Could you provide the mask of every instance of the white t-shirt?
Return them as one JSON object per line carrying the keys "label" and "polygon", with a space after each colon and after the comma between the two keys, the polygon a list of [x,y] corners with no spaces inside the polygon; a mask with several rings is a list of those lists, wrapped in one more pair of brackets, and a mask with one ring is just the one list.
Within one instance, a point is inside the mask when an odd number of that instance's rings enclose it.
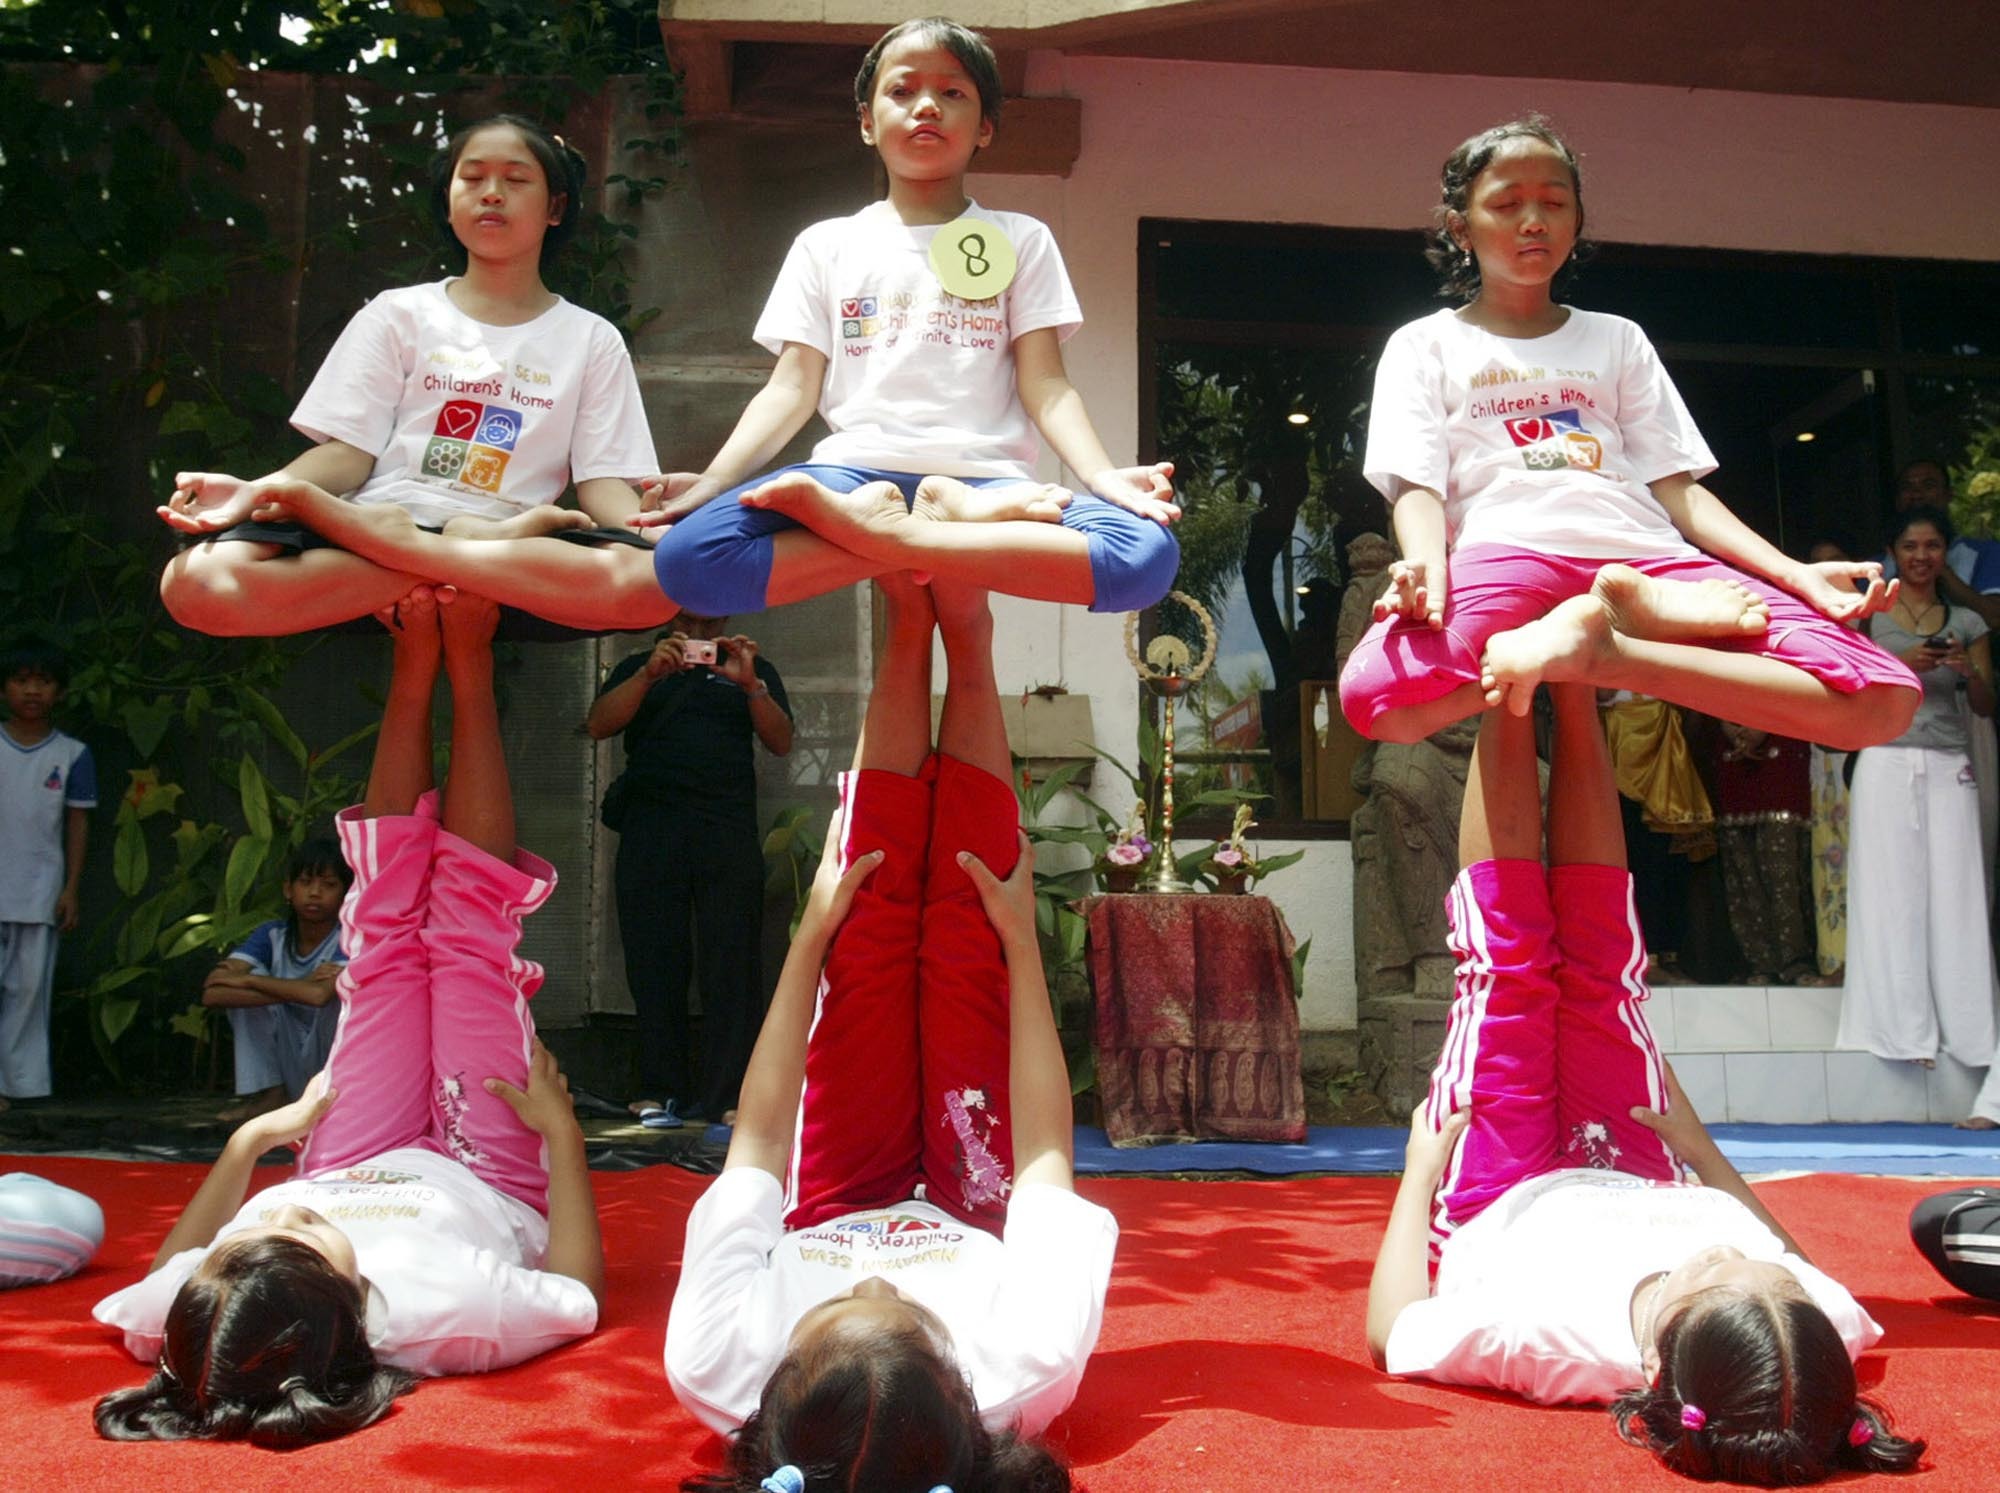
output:
{"label": "white t-shirt", "polygon": [[1378,366],[1364,465],[1365,478],[1392,500],[1399,482],[1431,489],[1444,497],[1450,547],[1486,544],[1580,558],[1669,557],[1695,554],[1646,485],[1682,471],[1703,478],[1717,465],[1643,331],[1625,318],[1572,308],[1563,327],[1536,339],[1511,339],[1486,332],[1444,309],[1395,331]]}
{"label": "white t-shirt", "polygon": [[123,1331],[128,1350],[143,1362],[157,1361],[167,1311],[184,1281],[215,1246],[239,1229],[258,1225],[278,1206],[296,1204],[317,1211],[350,1237],[367,1288],[366,1325],[370,1344],[380,1360],[425,1376],[480,1372],[512,1365],[594,1331],[598,1310],[589,1289],[574,1279],[533,1268],[547,1254],[548,1228],[540,1213],[486,1185],[459,1162],[419,1147],[386,1152],[361,1165],[279,1184],[253,1195],[210,1245],[178,1252],[140,1282],[106,1297],[93,1308],[96,1319]]}
{"label": "white t-shirt", "polygon": [[51,924],[66,874],[66,810],[94,807],[97,801],[94,761],[87,745],[55,729],[34,746],[24,746],[0,728],[0,851],[0,922]]}
{"label": "white t-shirt", "polygon": [[1064,1188],[1034,1184],[1015,1188],[1008,1203],[1004,1241],[918,1200],[788,1233],[782,1228],[782,1188],[776,1178],[757,1167],[728,1169],[709,1187],[690,1214],[680,1280],[670,1312],[665,1349],[667,1377],[680,1402],[719,1434],[734,1432],[752,1414],[799,1318],[810,1308],[878,1275],[943,1320],[987,1426],[1036,1435],[1072,1401],[1098,1334],[1118,1229],[1113,1215]]}
{"label": "white t-shirt", "polygon": [[944,291],[927,257],[938,226],[905,227],[885,200],[851,216],[814,223],[796,238],[753,333],[758,344],[777,354],[788,341],[811,347],[828,358],[819,411],[833,432],[813,449],[813,462],[957,477],[1030,477],[1038,452],[1037,435],[1018,397],[1012,347],[1015,338],[1052,326],[1065,341],[1083,320],[1059,251],[1047,226],[1028,216],[970,206],[965,214],[995,225],[1011,242],[1017,257],[1016,276],[999,297],[968,301]]}
{"label": "white t-shirt", "polygon": [[375,455],[374,471],[354,496],[355,501],[395,503],[430,528],[461,514],[500,519],[560,499],[568,482],[607,477],[635,480],[659,470],[632,362],[620,335],[605,319],[562,300],[527,324],[497,327],[473,320],[453,304],[442,281],[388,291],[372,299],[345,327],[292,416],[293,426],[316,442],[335,438]]}
{"label": "white t-shirt", "polygon": [[1601,1169],[1573,1169],[1543,1175],[1513,1187],[1451,1237],[1442,1250],[1432,1297],[1405,1307],[1392,1328],[1386,1350],[1387,1371],[1449,1383],[1499,1388],[1541,1403],[1605,1403],[1645,1382],[1630,1315],[1633,1292],[1646,1276],[1673,1268],[1700,1249],[1730,1245],[1751,1259],[1783,1263],[1831,1320],[1853,1358],[1880,1339],[1882,1331],[1842,1286],[1794,1254],[1741,1203],[1714,1188],[1655,1182]]}

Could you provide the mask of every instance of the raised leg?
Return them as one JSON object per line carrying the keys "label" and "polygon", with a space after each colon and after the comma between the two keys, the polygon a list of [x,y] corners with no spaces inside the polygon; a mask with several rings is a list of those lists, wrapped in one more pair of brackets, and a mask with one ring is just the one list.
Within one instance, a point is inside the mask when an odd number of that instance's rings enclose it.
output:
{"label": "raised leg", "polygon": [[542,981],[542,968],[517,953],[523,919],[549,897],[557,879],[549,864],[516,848],[514,814],[492,683],[491,643],[499,608],[483,597],[460,595],[440,618],[453,701],[452,763],[444,791],[443,822],[430,867],[432,893],[422,937],[430,966],[431,1041],[428,1048],[430,1141],[492,1186],[539,1210],[547,1209],[547,1153],[543,1138],[524,1126],[507,1102],[486,1090],[483,1080],[494,1076],[525,1090],[536,1036],[528,1001]]}
{"label": "raised leg", "polygon": [[787,1226],[800,1229],[856,1208],[885,1205],[908,1198],[917,1181],[920,1144],[916,958],[932,795],[928,763],[932,612],[928,594],[904,579],[884,585],[888,629],[852,770],[841,778],[840,864],[881,849],[885,858],[859,887],[825,960],[808,1040],[796,1146],[787,1187]]}
{"label": "raised leg", "polygon": [[311,1133],[299,1157],[303,1176],[336,1170],[401,1146],[421,1143],[428,1132],[430,1112],[431,966],[422,932],[432,896],[431,862],[438,829],[434,800],[427,794],[431,772],[431,702],[441,654],[434,599],[426,590],[408,597],[388,618],[394,640],[394,664],[387,703],[364,800],[336,817],[336,828],[355,883],[339,914],[348,958],[336,982],[343,1009],[325,1071],[337,1101]]}
{"label": "raised leg", "polygon": [[1656,1133],[1629,1118],[1634,1104],[1664,1111],[1668,1101],[1664,1066],[1646,1018],[1646,952],[1625,860],[1624,828],[1607,745],[1591,685],[1565,684],[1552,686],[1555,725],[1548,826],[1551,898],[1559,913],[1555,928],[1559,1001],[1556,1026],[1556,1125],[1565,1160],[1571,1165],[1610,1168],[1660,1180],[1678,1179],[1680,1163]]}
{"label": "raised leg", "polygon": [[1554,915],[1540,858],[1542,827],[1532,721],[1489,711],[1477,741],[1462,812],[1460,851],[1465,864],[1448,895],[1451,947],[1459,959],[1453,1008],[1426,1102],[1432,1127],[1439,1129],[1452,1114],[1469,1107],[1470,1118],[1440,1181],[1432,1221],[1432,1259],[1445,1240],[1509,1187],[1558,1164],[1554,1096],[1556,1004]]}
{"label": "raised leg", "polygon": [[1010,1104],[1010,984],[1005,957],[973,883],[956,857],[967,850],[1003,879],[1013,870],[1018,854],[1018,807],[1011,785],[1012,764],[992,666],[992,620],[985,591],[938,579],[932,585],[949,674],[939,733],[938,771],[919,958],[919,1008],[927,1195],[967,1221],[998,1232],[1012,1184],[1014,1148]]}

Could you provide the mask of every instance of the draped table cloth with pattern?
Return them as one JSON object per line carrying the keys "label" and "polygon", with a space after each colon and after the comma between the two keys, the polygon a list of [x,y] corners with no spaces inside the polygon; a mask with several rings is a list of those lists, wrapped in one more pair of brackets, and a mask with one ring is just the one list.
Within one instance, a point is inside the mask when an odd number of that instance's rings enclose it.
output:
{"label": "draped table cloth with pattern", "polygon": [[1275,904],[1258,895],[1099,895],[1079,901],[1090,927],[1087,956],[1094,993],[1093,1038],[1105,1129],[1113,1145],[1128,1146],[1206,1138],[1299,1143],[1306,1135],[1297,1005],[1292,974],[1293,938]]}

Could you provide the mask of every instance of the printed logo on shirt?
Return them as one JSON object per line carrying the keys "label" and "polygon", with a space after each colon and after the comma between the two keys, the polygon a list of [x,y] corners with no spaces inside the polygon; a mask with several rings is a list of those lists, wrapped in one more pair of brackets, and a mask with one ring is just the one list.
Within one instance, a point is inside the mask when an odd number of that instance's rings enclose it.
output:
{"label": "printed logo on shirt", "polygon": [[44,783],[45,790],[60,791],[63,787],[62,769],[59,766],[52,768]]}
{"label": "printed logo on shirt", "polygon": [[453,400],[441,406],[432,437],[426,447],[421,468],[424,477],[454,483],[495,494],[502,490],[507,463],[522,434],[524,418],[519,410],[467,400]]}
{"label": "printed logo on shirt", "polygon": [[1602,461],[1601,442],[1585,429],[1580,411],[1571,408],[1551,411],[1545,414],[1506,419],[1503,424],[1515,446],[1521,448],[1524,465],[1531,470],[1557,470],[1567,468],[1598,470]]}
{"label": "printed logo on shirt", "polygon": [[396,1185],[416,1183],[421,1180],[417,1174],[370,1166],[359,1166],[331,1175],[322,1175],[315,1179],[320,1182],[344,1183],[358,1185]]}

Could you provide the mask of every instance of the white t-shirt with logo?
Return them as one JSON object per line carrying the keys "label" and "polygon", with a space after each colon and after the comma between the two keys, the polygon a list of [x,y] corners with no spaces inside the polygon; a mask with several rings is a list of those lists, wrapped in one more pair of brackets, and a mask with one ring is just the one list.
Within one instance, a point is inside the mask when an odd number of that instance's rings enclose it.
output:
{"label": "white t-shirt with logo", "polygon": [[944,1322],[988,1428],[1036,1435],[1072,1401],[1098,1334],[1118,1229],[1113,1215],[1064,1188],[1032,1183],[1013,1190],[1001,1239],[920,1201],[845,1216],[809,1229],[785,1232],[781,1183],[759,1167],[728,1169],[709,1187],[690,1214],[679,1285],[670,1312],[665,1350],[666,1376],[681,1403],[718,1433],[729,1435],[751,1415],[802,1314],[869,1277],[882,1277]]}
{"label": "white t-shirt with logo", "polygon": [[123,1332],[127,1350],[143,1362],[156,1362],[168,1309],[184,1282],[210,1251],[239,1229],[259,1225],[277,1208],[293,1203],[320,1213],[349,1236],[367,1287],[366,1326],[370,1345],[381,1361],[423,1375],[475,1373],[509,1366],[594,1331],[598,1308],[589,1290],[576,1280],[534,1268],[547,1254],[547,1220],[533,1209],[486,1185],[458,1161],[421,1148],[399,1148],[357,1166],[284,1182],[253,1195],[210,1245],[179,1252],[142,1280],[99,1301],[92,1315]]}
{"label": "white t-shirt with logo", "polygon": [[1482,544],[1581,558],[1671,557],[1696,554],[1646,485],[1684,471],[1698,479],[1715,470],[1716,462],[1644,332],[1625,318],[1571,308],[1562,328],[1531,340],[1498,337],[1443,309],[1394,332],[1378,366],[1364,465],[1365,478],[1392,500],[1400,483],[1427,488],[1444,496],[1450,548]]}
{"label": "white t-shirt with logo", "polygon": [[1039,450],[1037,434],[1017,395],[1012,342],[1031,331],[1054,327],[1065,341],[1083,321],[1055,239],[1045,225],[1027,215],[968,206],[966,215],[996,226],[1014,246],[1016,276],[998,297],[970,301],[943,290],[928,256],[939,226],[905,227],[885,200],[848,217],[814,223],[796,238],[753,333],[757,343],[775,354],[789,341],[813,348],[828,359],[818,410],[833,432],[812,451],[813,462],[957,477],[1030,477]]}
{"label": "white t-shirt with logo", "polygon": [[1780,1262],[1825,1312],[1854,1358],[1881,1338],[1881,1329],[1842,1286],[1793,1253],[1741,1203],[1714,1188],[1651,1181],[1611,1171],[1571,1168],[1519,1183],[1453,1235],[1443,1248],[1432,1297],[1404,1308],[1392,1328],[1386,1348],[1387,1371],[1441,1382],[1503,1389],[1541,1403],[1606,1403],[1645,1381],[1631,1316],[1632,1293],[1647,1276],[1674,1268],[1699,1250],[1727,1244],[1753,1260]]}
{"label": "white t-shirt with logo", "polygon": [[293,426],[315,441],[337,439],[375,455],[374,471],[353,497],[357,502],[397,504],[422,525],[436,527],[459,515],[501,519],[560,499],[568,483],[606,477],[635,480],[659,470],[631,358],[618,332],[605,319],[563,300],[528,323],[499,327],[473,320],[450,301],[444,281],[387,291],[371,300],[345,327],[292,415]]}
{"label": "white t-shirt with logo", "polygon": [[97,801],[94,761],[88,745],[55,729],[33,746],[24,746],[0,728],[0,922],[51,924],[66,875],[66,822],[68,809],[94,807]]}

